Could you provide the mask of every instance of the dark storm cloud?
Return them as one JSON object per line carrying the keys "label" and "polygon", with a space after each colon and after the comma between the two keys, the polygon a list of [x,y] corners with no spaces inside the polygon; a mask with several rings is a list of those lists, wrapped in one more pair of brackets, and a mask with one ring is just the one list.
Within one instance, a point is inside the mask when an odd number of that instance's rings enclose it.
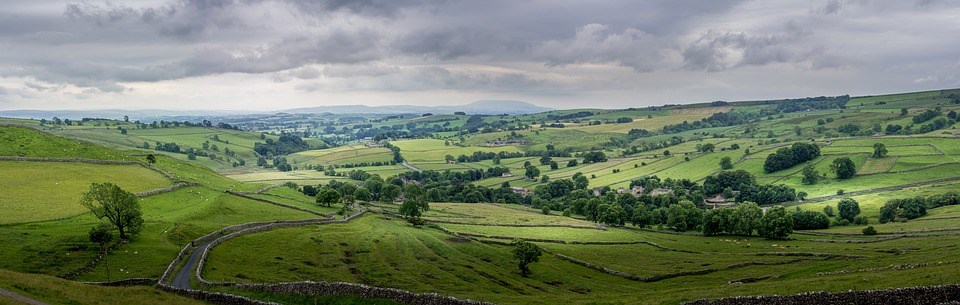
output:
{"label": "dark storm cloud", "polygon": [[819,76],[841,71],[858,75],[857,84],[872,88],[886,88],[880,81],[942,86],[957,84],[958,41],[944,38],[956,34],[960,0],[801,0],[776,2],[737,0],[577,1],[529,0],[450,1],[446,0],[217,0],[70,1],[63,3],[27,0],[10,0],[0,3],[0,80],[7,96],[121,96],[137,93],[140,86],[159,83],[225,79],[239,75],[247,76],[249,90],[302,92],[353,91],[364,93],[428,91],[518,93],[533,96],[580,90],[602,93],[644,89],[645,83],[663,82],[652,89],[679,92],[701,88],[717,94],[740,89],[734,85],[762,75],[804,75],[784,88],[813,88],[821,85]]}

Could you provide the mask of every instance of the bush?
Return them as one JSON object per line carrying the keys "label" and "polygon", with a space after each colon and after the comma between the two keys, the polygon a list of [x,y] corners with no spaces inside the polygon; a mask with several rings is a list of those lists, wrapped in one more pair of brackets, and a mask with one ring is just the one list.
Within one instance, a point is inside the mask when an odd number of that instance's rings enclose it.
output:
{"label": "bush", "polygon": [[835,215],[835,213],[833,207],[829,205],[825,205],[823,209],[824,214],[825,214],[830,217],[834,217]]}
{"label": "bush", "polygon": [[867,217],[862,215],[861,216],[857,216],[854,220],[854,224],[859,225],[865,225],[869,224],[869,221]]}
{"label": "bush", "polygon": [[877,233],[876,229],[870,225],[862,230],[863,235],[876,235]]}
{"label": "bush", "polygon": [[812,211],[801,211],[793,213],[794,224],[793,228],[796,230],[805,230],[828,229],[830,223],[829,219],[824,213]]}
{"label": "bush", "polygon": [[846,220],[848,219],[844,219],[840,218],[842,219],[838,219],[834,222],[834,226],[846,226],[850,225],[850,221]]}
{"label": "bush", "polygon": [[836,195],[842,195],[846,192],[842,189],[838,189],[836,193]]}

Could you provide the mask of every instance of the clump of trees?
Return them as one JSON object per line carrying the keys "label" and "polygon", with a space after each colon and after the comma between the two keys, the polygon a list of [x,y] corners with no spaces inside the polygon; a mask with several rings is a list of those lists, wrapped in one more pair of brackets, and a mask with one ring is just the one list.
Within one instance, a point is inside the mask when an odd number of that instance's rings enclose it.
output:
{"label": "clump of trees", "polygon": [[712,236],[724,234],[749,236],[755,233],[763,237],[773,239],[786,239],[794,229],[822,228],[821,220],[830,223],[822,213],[814,212],[800,212],[788,213],[784,207],[776,206],[769,208],[765,214],[756,203],[744,202],[735,207],[729,207],[707,210],[703,215],[702,233],[707,236]]}
{"label": "clump of trees", "polygon": [[781,148],[766,158],[764,165],[764,171],[770,173],[791,167],[797,164],[809,161],[820,156],[821,154],[819,146],[812,143],[804,143],[798,142],[789,147]]}

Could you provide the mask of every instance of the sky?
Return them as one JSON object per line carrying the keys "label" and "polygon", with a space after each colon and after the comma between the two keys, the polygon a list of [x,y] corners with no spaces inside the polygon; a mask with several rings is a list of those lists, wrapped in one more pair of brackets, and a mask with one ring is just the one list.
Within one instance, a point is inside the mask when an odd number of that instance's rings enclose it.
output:
{"label": "sky", "polygon": [[274,110],[331,105],[459,105],[482,99],[513,99],[553,108],[622,108],[721,100],[732,101],[849,94],[864,95],[960,87],[960,0],[800,0],[796,1],[684,0],[636,1],[505,0],[203,0],[105,1],[4,0],[0,2],[0,109],[165,109]]}

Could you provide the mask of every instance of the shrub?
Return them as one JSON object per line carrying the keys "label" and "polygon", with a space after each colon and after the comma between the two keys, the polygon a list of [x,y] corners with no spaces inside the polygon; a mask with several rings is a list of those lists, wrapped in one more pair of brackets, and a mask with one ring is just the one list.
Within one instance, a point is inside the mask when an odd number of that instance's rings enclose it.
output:
{"label": "shrub", "polygon": [[844,219],[840,218],[842,219],[838,219],[834,222],[834,226],[845,226],[850,225],[850,221],[846,220],[848,219]]}
{"label": "shrub", "polygon": [[860,210],[859,203],[855,200],[851,198],[843,198],[838,204],[837,210],[840,218],[847,220],[848,222],[852,222],[856,216],[860,214]]}
{"label": "shrub", "polygon": [[862,230],[863,235],[876,235],[877,233],[876,229],[872,226],[868,226]]}
{"label": "shrub", "polygon": [[869,221],[867,217],[862,215],[861,216],[857,216],[854,220],[854,224],[859,225],[865,225],[869,224]]}
{"label": "shrub", "polygon": [[793,228],[796,230],[808,230],[825,229],[829,228],[830,221],[826,214],[820,212],[810,211],[800,211],[793,214],[794,224]]}

